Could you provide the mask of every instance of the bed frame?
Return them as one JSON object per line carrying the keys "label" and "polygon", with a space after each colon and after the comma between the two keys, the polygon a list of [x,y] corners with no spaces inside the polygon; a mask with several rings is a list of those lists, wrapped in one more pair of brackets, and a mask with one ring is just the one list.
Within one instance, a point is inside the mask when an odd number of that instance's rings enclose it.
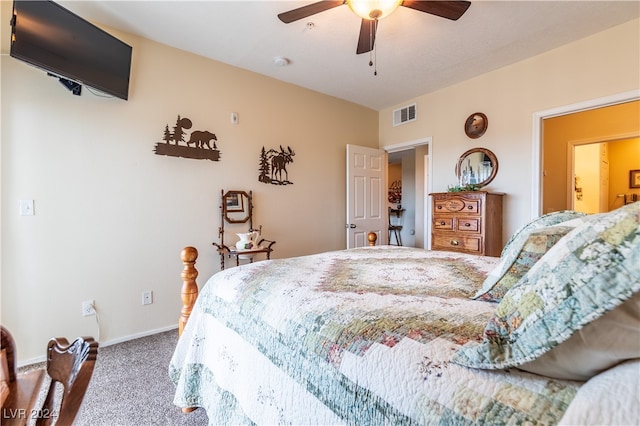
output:
{"label": "bed frame", "polygon": [[[179,334],[180,336],[189,318],[198,295],[198,286],[195,279],[199,276],[195,264],[199,253],[195,247],[187,246],[182,249],[181,253],[181,257],[184,267],[181,276],[183,282],[181,290],[181,295],[182,305],[181,314],[179,318]],[[368,246],[375,246],[378,235],[372,231],[367,234]]]}

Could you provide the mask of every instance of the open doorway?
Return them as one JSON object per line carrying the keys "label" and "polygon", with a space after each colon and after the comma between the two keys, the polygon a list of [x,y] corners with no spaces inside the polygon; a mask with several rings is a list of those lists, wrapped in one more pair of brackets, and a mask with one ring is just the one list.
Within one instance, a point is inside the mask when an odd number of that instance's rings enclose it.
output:
{"label": "open doorway", "polygon": [[573,176],[573,184],[570,190],[572,195],[569,209],[589,214],[606,212],[609,211],[609,182],[610,174],[609,159],[607,153],[607,143],[595,143],[591,144],[573,145],[572,163],[571,168]]}
{"label": "open doorway", "polygon": [[388,154],[388,172],[387,176],[388,192],[389,245],[402,245],[410,247],[416,247],[415,229],[416,215],[416,202],[420,201],[416,194],[416,180],[415,176],[416,162],[416,153],[414,149],[393,152]]}
{"label": "open doorway", "polygon": [[[640,137],[640,103],[637,92],[631,92],[538,113],[534,117],[537,122],[534,128],[534,154],[534,182],[540,182],[533,189],[533,216],[573,208],[574,189],[576,188],[575,175],[571,167],[573,151],[572,145],[594,144]],[[628,192],[628,177],[624,181],[627,188],[611,187],[611,181],[620,186],[618,175],[628,176],[631,165],[620,163],[614,167],[609,163],[609,193],[606,198],[610,210],[621,206],[623,202],[618,195]],[[616,179],[611,178],[615,173]]]}
{"label": "open doorway", "polygon": [[569,206],[572,210],[588,213],[601,213],[611,211],[637,199],[640,193],[640,188],[632,188],[630,182],[630,171],[640,169],[640,138],[622,138],[624,139],[591,143],[570,143],[569,168],[573,177],[573,182],[568,191],[571,195]]}
{"label": "open doorway", "polygon": [[[430,179],[430,164],[431,158],[429,154],[431,138],[426,138],[415,141],[382,147],[388,154],[388,171],[387,181],[389,188],[389,200],[388,207],[390,211],[389,222],[390,226],[402,226],[396,233],[395,228],[390,234],[389,243],[394,245],[401,241],[402,245],[411,247],[430,248],[430,207],[429,192],[431,192]],[[401,193],[399,197],[391,195],[399,188]]]}

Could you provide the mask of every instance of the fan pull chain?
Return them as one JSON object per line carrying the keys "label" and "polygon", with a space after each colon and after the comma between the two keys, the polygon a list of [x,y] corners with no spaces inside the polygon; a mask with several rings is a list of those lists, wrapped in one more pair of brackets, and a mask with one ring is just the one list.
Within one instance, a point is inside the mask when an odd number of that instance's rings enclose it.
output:
{"label": "fan pull chain", "polygon": [[377,62],[376,58],[375,45],[373,41],[373,34],[376,34],[378,21],[376,18],[370,26],[370,38],[369,43],[370,41],[369,49],[370,56],[369,67],[374,66],[374,76],[377,76]]}

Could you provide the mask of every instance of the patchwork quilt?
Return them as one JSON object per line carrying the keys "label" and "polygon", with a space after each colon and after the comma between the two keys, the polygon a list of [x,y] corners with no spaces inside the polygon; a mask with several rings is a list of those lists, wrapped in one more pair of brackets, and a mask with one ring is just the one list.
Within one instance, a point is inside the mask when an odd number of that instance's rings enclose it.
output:
{"label": "patchwork quilt", "polygon": [[548,378],[514,369],[488,371],[469,368],[450,362],[455,351],[467,342],[482,341],[484,330],[495,309],[496,303],[471,299],[500,259],[395,246],[377,246],[252,263],[216,273],[203,287],[171,361],[168,373],[176,386],[174,402],[179,407],[205,407],[210,424],[340,424],[363,425],[557,424],[582,383]]}

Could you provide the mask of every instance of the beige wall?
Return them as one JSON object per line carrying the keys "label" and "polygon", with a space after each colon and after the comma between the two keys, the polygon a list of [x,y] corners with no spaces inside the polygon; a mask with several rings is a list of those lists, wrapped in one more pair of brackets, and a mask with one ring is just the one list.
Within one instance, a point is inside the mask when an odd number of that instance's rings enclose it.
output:
{"label": "beige wall", "polygon": [[[199,250],[200,285],[220,267],[211,242],[218,238],[220,189],[254,190],[255,224],[263,224],[264,236],[277,240],[274,258],[345,248],[346,143],[377,147],[378,112],[126,34],[115,33],[134,48],[129,102],[95,96],[85,89],[81,97],[75,97],[43,72],[6,55],[9,47],[3,44],[1,63],[2,117],[2,255],[1,320],[16,337],[20,363],[43,356],[47,341],[52,336],[92,335],[107,343],[176,326],[180,309],[180,250],[190,244]],[[173,126],[178,115],[192,119],[193,128],[216,132],[222,160],[218,162],[159,156],[152,152],[166,125]],[[292,185],[278,186],[257,182],[260,148],[277,148],[289,146],[295,151],[294,162],[287,167]],[[100,323],[99,333],[94,317],[81,317],[81,301],[96,301]],[[35,199],[35,217],[18,216],[19,199]],[[9,39],[8,26],[11,2],[2,1],[2,42]],[[141,306],[141,291],[154,291],[154,304]],[[230,112],[239,113],[239,126],[230,124]]]}
{"label": "beige wall", "polygon": [[[540,55],[477,77],[453,86],[406,101],[380,112],[380,147],[432,136],[433,176],[433,191],[446,191],[447,186],[456,182],[454,170],[458,157],[471,147],[483,147],[492,150],[498,156],[499,168],[497,176],[487,189],[505,193],[503,241],[529,219],[532,213],[533,171],[533,116],[538,112],[640,89],[640,27],[637,19]],[[467,117],[474,112],[484,112],[488,117],[488,130],[481,138],[473,140],[466,137],[463,126]],[[418,121],[393,128],[390,118],[393,110],[413,102],[417,103]]]}

